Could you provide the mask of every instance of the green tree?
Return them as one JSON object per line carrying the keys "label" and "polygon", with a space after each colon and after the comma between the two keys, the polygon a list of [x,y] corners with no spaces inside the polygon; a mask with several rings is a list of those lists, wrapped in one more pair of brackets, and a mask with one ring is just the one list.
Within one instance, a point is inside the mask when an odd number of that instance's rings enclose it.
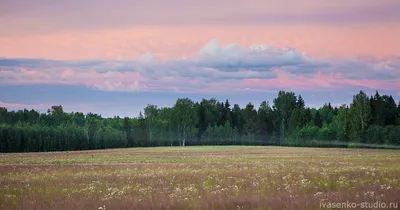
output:
{"label": "green tree", "polygon": [[147,139],[145,124],[145,120],[141,112],[140,112],[138,117],[134,122],[134,130],[135,136],[134,134],[133,144],[136,146],[148,146]]}
{"label": "green tree", "polygon": [[373,98],[372,96],[370,99],[371,113],[371,124],[382,126],[384,125],[384,110],[382,97],[380,96],[378,91],[376,91],[376,93]]}
{"label": "green tree", "polygon": [[89,120],[88,130],[87,128],[89,143],[89,149],[94,149],[95,147],[95,135],[98,130],[100,126],[100,124],[99,120],[93,118]]}
{"label": "green tree", "polygon": [[276,112],[280,122],[280,130],[281,140],[285,139],[286,132],[288,125],[289,118],[291,117],[293,109],[296,108],[297,103],[297,99],[295,94],[292,92],[279,91],[278,96],[278,97],[273,100],[274,105],[273,107]]}
{"label": "green tree", "polygon": [[123,120],[123,132],[125,135],[125,140],[129,146],[133,146],[134,145],[133,128],[133,123],[132,123],[130,118],[126,117]]}
{"label": "green tree", "polygon": [[[325,122],[329,124],[332,122],[335,116],[334,114],[334,110],[329,102],[327,105],[326,103],[318,110],[321,117],[322,123],[323,124]],[[320,125],[319,127],[321,127]]]}
{"label": "green tree", "polygon": [[384,125],[395,125],[396,121],[397,107],[395,102],[392,96],[384,95],[382,97],[382,101],[384,120]]}
{"label": "green tree", "polygon": [[353,135],[354,140],[363,142],[364,133],[367,128],[369,121],[370,123],[371,113],[371,108],[369,104],[369,99],[367,95],[362,91],[361,90],[358,94],[353,97],[353,101],[350,107],[351,119],[352,119],[351,123]]}
{"label": "green tree", "polygon": [[244,123],[243,115],[242,114],[242,110],[238,104],[235,104],[233,108],[232,115],[233,127],[235,127],[237,128],[240,135],[244,134],[243,133]]}
{"label": "green tree", "polygon": [[303,126],[303,121],[302,110],[298,108],[294,108],[296,109],[293,109],[292,114],[289,121],[289,129],[288,129],[291,134],[297,129]]}
{"label": "green tree", "polygon": [[259,133],[261,136],[261,140],[265,142],[266,142],[269,134],[272,133],[271,123],[270,115],[272,111],[271,107],[270,107],[268,102],[264,101],[260,104],[258,111],[259,123]]}
{"label": "green tree", "polygon": [[321,128],[323,123],[323,119],[322,121],[321,116],[319,110],[317,110],[315,114],[314,121],[314,125],[319,127]]}
{"label": "green tree", "polygon": [[62,106],[60,105],[59,105],[52,106],[51,109],[48,110],[48,112],[51,117],[51,124],[52,122],[54,126],[58,126],[64,123],[66,123],[67,119],[68,119],[67,115],[64,111]]}
{"label": "green tree", "polygon": [[247,134],[254,134],[258,133],[259,129],[259,121],[258,117],[257,112],[254,108],[254,105],[250,103],[248,104],[247,104],[245,109],[243,110],[244,128],[244,132]]}
{"label": "green tree", "polygon": [[397,109],[397,113],[396,124],[399,125],[400,125],[400,100],[398,103]]}
{"label": "green tree", "polygon": [[174,120],[176,121],[178,133],[180,133],[180,136],[179,141],[181,146],[185,146],[186,141],[187,137],[191,137],[192,134],[193,136],[193,129],[198,121],[198,117],[195,109],[193,101],[187,98],[181,98],[176,101],[173,108],[174,112]]}
{"label": "green tree", "polygon": [[149,138],[150,143],[151,142],[153,141],[153,137],[156,127],[156,122],[158,113],[158,109],[156,105],[147,105],[144,110],[144,115],[147,129]]}
{"label": "green tree", "polygon": [[304,100],[301,95],[299,95],[296,103],[296,108],[300,109],[300,110],[305,108],[305,104]]}

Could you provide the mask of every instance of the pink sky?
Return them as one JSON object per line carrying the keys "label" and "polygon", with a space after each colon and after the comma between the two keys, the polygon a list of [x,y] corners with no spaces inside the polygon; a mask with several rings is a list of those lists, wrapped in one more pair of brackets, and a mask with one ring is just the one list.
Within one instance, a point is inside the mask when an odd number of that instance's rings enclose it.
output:
{"label": "pink sky", "polygon": [[249,46],[255,44],[272,44],[279,47],[292,47],[316,57],[355,58],[362,56],[371,56],[379,58],[384,58],[400,55],[400,29],[399,25],[385,26],[375,25],[367,26],[308,26],[304,25],[291,27],[281,26],[208,26],[174,27],[156,26],[114,29],[73,30],[66,32],[55,32],[47,34],[32,35],[26,34],[0,37],[0,57],[37,58],[64,60],[99,59],[129,59],[149,51],[163,57],[172,57],[193,56],[203,46],[212,39],[217,39],[223,44],[236,43],[243,46]]}
{"label": "pink sky", "polygon": [[[179,0],[163,1],[153,0],[139,1],[118,0],[114,1],[100,0],[65,1],[39,0],[24,1],[20,0],[1,0],[0,8],[0,85],[82,85],[99,90],[136,92],[147,91],[203,93],[222,93],[234,90],[238,92],[251,90],[268,92],[283,89],[310,91],[357,91],[361,88],[385,90],[400,93],[400,14],[400,2],[396,0],[354,0],[350,1],[290,0],[219,0],[189,1]],[[77,62],[77,65],[62,63],[64,61]],[[259,47],[261,51],[254,50],[254,46]],[[98,60],[98,63],[85,63]],[[49,64],[45,59],[54,61]],[[36,59],[30,61],[20,59]],[[204,48],[209,54],[204,54]]]}
{"label": "pink sky", "polygon": [[218,39],[222,44],[233,43],[246,46],[254,44],[272,44],[279,47],[288,46],[315,56],[336,57],[347,57],[370,56],[379,57],[398,56],[400,52],[400,13],[399,15],[400,3],[396,0],[368,0],[334,1],[306,0],[301,1],[263,0],[247,0],[192,1],[174,0],[166,2],[154,0],[142,1],[131,1],[123,0],[109,1],[103,0],[97,1],[91,0],[60,2],[56,3],[48,0],[33,0],[28,2],[19,0],[2,0],[0,24],[3,29],[0,33],[0,57],[44,58],[61,60],[70,59],[90,59],[94,58],[111,59],[128,59],[149,51],[163,57],[190,56],[212,39]]}

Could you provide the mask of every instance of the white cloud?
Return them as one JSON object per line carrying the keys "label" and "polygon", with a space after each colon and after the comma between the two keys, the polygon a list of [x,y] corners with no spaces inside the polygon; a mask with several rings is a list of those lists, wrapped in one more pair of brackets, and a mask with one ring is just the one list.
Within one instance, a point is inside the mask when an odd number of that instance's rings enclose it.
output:
{"label": "white cloud", "polygon": [[298,52],[293,48],[277,48],[272,45],[255,45],[248,47],[243,47],[236,44],[232,44],[224,46],[220,46],[218,40],[211,40],[206,46],[199,51],[198,57],[196,60],[197,65],[203,67],[210,67],[219,69],[225,71],[238,71],[244,69],[249,69],[263,71],[270,71],[274,68],[278,67],[279,68],[298,65],[307,64],[308,60],[303,53]]}

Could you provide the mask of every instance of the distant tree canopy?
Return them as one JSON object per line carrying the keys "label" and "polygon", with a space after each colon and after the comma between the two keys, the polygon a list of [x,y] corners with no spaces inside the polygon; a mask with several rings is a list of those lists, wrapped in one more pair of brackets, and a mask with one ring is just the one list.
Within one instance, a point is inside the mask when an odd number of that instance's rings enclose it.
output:
{"label": "distant tree canopy", "polygon": [[326,104],[318,109],[305,107],[305,102],[301,95],[297,96],[294,92],[279,91],[278,96],[270,103],[266,101],[262,101],[257,111],[251,102],[242,109],[237,103],[232,106],[228,100],[220,102],[213,98],[208,100],[204,99],[200,102],[195,102],[187,98],[178,98],[173,107],[160,108],[155,105],[148,105],[138,117],[134,118],[116,116],[112,118],[105,118],[100,115],[92,113],[85,114],[78,112],[66,113],[61,105],[53,106],[45,113],[40,113],[34,110],[28,110],[10,111],[5,108],[0,108],[0,152],[28,152],[77,150],[134,147],[157,146],[214,145],[281,145],[304,146],[351,146],[355,143],[370,144],[400,145],[400,101],[397,105],[392,96],[376,94],[369,97],[362,91],[354,95],[352,103],[348,105],[344,104],[339,107],[332,107],[330,103]]}

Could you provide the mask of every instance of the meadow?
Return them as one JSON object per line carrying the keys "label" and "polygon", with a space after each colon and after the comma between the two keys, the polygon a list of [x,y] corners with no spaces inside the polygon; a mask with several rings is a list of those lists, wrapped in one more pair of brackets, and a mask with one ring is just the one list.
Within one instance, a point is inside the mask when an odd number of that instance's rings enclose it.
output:
{"label": "meadow", "polygon": [[64,152],[0,154],[0,209],[321,209],[321,202],[387,202],[400,202],[400,150],[278,147],[236,146],[204,146],[200,147],[158,147]]}

